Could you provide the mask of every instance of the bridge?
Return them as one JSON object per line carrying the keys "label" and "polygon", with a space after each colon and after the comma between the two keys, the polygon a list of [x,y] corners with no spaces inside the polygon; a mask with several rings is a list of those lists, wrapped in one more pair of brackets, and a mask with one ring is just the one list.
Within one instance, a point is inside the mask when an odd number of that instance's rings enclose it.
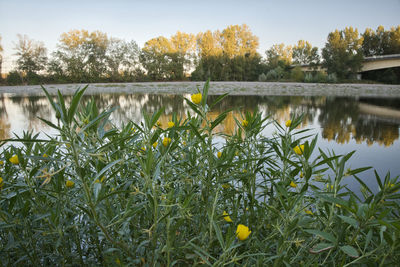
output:
{"label": "bridge", "polygon": [[[358,72],[360,73],[368,71],[376,70],[381,69],[397,67],[400,67],[400,54],[393,54],[389,55],[375,56],[369,57],[365,57],[363,61],[361,70]],[[301,68],[303,72],[313,71],[312,67],[308,65],[300,65]],[[316,70],[321,71],[325,71],[327,70],[320,65],[316,66]]]}

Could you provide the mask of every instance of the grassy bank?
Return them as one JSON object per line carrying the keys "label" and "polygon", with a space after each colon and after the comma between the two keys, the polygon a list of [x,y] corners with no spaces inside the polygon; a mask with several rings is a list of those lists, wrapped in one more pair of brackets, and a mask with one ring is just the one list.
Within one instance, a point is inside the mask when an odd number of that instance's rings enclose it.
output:
{"label": "grassy bank", "polygon": [[[264,266],[302,265],[345,266],[356,264],[392,266],[400,261],[399,177],[377,177],[380,192],[373,194],[358,175],[367,168],[350,170],[345,163],[353,154],[337,155],[332,151],[322,151],[315,147],[316,137],[307,135],[307,130],[296,130],[303,116],[295,117],[282,126],[257,113],[247,113],[236,119],[237,128],[234,134],[228,136],[213,131],[225,118],[229,110],[212,120],[207,116],[208,110],[225,96],[218,97],[214,103],[207,103],[208,82],[202,91],[185,100],[192,111],[185,120],[176,116],[166,125],[159,125],[158,120],[163,110],[150,114],[145,113],[142,124],[129,123],[117,129],[107,120],[112,110],[100,112],[92,101],[84,107],[78,104],[87,87],[76,92],[69,107],[65,106],[63,97],[60,93],[56,102],[46,93],[59,119],[57,123],[42,120],[59,131],[59,136],[48,140],[39,140],[30,132],[17,139],[21,146],[2,146],[0,172],[0,257],[4,266],[15,265],[53,266],[58,265],[149,266],[227,265]],[[342,179],[356,179],[360,184],[362,198],[342,186]],[[276,123],[276,134],[266,137],[259,134],[268,123]],[[216,139],[222,137],[227,141],[221,146],[216,144]]]}

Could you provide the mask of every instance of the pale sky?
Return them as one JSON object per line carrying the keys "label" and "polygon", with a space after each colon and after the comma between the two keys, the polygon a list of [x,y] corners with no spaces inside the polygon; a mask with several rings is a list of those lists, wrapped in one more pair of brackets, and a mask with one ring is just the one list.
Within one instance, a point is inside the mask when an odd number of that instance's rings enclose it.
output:
{"label": "pale sky", "polygon": [[375,30],[379,25],[383,25],[386,30],[393,26],[400,25],[400,0],[341,0],[337,1],[313,0],[274,0],[266,1],[244,0],[240,1],[230,0],[210,0],[190,1],[168,0],[162,1],[140,0],[71,0],[67,1],[45,0],[0,0],[0,32],[4,58],[3,71],[9,71],[9,64],[15,60],[13,49],[17,40],[17,34],[25,34],[32,39],[44,42],[49,54],[56,49],[60,35],[73,29],[99,30],[110,36],[127,40],[135,40],[141,48],[147,40],[159,36],[169,37],[178,31],[195,34],[209,30],[222,30],[229,25],[242,24],[247,24],[252,32],[259,37],[259,53],[265,56],[265,50],[269,49],[273,44],[282,43],[294,45],[300,39],[306,40],[319,49],[323,48],[328,34],[336,29],[343,29],[347,26],[356,27],[362,33],[367,27]]}

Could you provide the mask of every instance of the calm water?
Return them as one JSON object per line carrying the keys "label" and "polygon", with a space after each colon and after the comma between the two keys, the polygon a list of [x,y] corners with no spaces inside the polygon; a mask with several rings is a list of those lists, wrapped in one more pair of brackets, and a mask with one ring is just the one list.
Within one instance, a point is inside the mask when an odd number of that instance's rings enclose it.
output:
{"label": "calm water", "polygon": [[[292,114],[306,114],[302,127],[310,128],[319,138],[318,146],[324,150],[332,149],[338,154],[348,153],[353,150],[357,151],[350,161],[348,167],[354,168],[373,166],[382,177],[389,170],[393,176],[400,174],[400,142],[399,138],[400,122],[400,99],[329,97],[270,96],[229,96],[211,111],[211,116],[216,117],[221,112],[229,108],[252,111],[256,108],[282,123],[290,118]],[[45,97],[26,97],[5,95],[0,96],[0,139],[11,138],[14,132],[19,135],[25,130],[31,130],[48,134],[56,134],[36,117],[40,117],[55,122],[56,118]],[[183,117],[189,108],[180,95],[114,94],[93,95],[100,109],[117,106],[119,107],[113,114],[111,118],[116,125],[132,120],[138,123],[141,119],[141,113],[143,109],[152,112],[164,106],[165,113],[160,120],[165,126],[174,112]],[[235,124],[234,117],[240,117],[240,110],[231,113],[218,130],[223,132],[230,133],[234,130]],[[372,170],[359,174],[366,184],[376,189],[376,184]],[[265,129],[264,135],[270,136],[276,129],[271,125]],[[359,185],[353,182],[353,178],[349,178],[348,184],[350,189],[356,189]],[[83,101],[87,101],[91,96],[87,96]]]}

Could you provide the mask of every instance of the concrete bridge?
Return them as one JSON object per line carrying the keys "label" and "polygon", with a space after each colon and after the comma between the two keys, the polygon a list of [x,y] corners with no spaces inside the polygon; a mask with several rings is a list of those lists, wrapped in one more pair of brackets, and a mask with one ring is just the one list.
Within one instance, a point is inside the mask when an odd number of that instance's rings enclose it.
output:
{"label": "concrete bridge", "polygon": [[[400,67],[400,54],[392,54],[390,55],[375,56],[369,57],[365,57],[363,61],[361,70],[358,72],[360,73],[373,70],[383,69],[387,68]],[[301,69],[306,72],[309,71],[313,71],[313,69],[308,65],[300,65]],[[320,65],[318,65],[316,69],[316,70],[321,71],[325,71],[327,70]]]}

